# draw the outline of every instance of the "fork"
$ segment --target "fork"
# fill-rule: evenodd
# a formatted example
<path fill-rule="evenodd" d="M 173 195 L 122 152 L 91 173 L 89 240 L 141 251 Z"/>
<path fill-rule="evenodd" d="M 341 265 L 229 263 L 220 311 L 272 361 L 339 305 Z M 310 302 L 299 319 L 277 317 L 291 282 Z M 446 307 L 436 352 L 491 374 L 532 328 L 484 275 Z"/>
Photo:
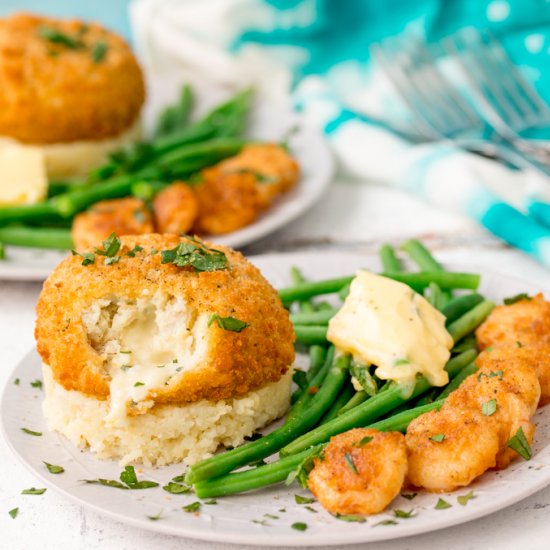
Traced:
<path fill-rule="evenodd" d="M 491 36 L 489 46 L 482 41 L 481 35 L 472 29 L 466 29 L 429 47 L 411 35 L 399 38 L 392 37 L 377 45 L 371 47 L 372 56 L 386 74 L 411 112 L 418 139 L 426 141 L 451 140 L 460 147 L 490 156 L 497 156 L 517 167 L 533 169 L 550 179 L 550 167 L 536 159 L 531 152 L 533 148 L 519 133 L 529 128 L 550 124 L 550 110 L 534 90 L 514 68 L 503 48 Z M 473 106 L 471 99 L 451 81 L 447 73 L 441 69 L 441 63 L 451 61 L 463 72 L 468 85 L 467 89 L 479 110 Z M 487 78 L 483 69 L 486 65 L 491 67 L 491 78 Z M 507 73 L 499 79 L 496 75 Z"/>

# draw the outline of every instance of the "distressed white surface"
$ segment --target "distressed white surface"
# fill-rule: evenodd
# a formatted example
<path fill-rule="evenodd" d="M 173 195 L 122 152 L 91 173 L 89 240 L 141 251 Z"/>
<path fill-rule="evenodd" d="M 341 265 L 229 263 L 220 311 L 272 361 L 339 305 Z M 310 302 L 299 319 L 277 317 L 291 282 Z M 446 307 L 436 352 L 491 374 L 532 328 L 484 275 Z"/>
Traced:
<path fill-rule="evenodd" d="M 451 247 L 458 248 L 464 252 L 464 261 L 474 272 L 486 268 L 533 281 L 543 287 L 550 287 L 550 272 L 516 251 L 506 249 L 468 221 L 444 212 L 439 212 L 419 201 L 395 191 L 368 185 L 359 185 L 342 179 L 309 214 L 281 231 L 248 249 L 255 252 L 280 248 L 290 248 L 297 244 L 315 246 L 331 241 L 340 247 L 350 247 L 354 241 L 360 249 L 375 249 L 382 240 L 398 241 L 413 236 L 424 236 L 435 251 Z M 143 531 L 105 519 L 95 513 L 83 510 L 50 491 L 41 496 L 20 496 L 21 489 L 39 485 L 37 480 L 19 465 L 0 439 L 0 547 L 12 550 L 45 549 L 148 549 L 231 550 L 238 547 L 179 539 Z M 434 547 L 450 550 L 484 549 L 515 550 L 520 546 L 526 550 L 547 548 L 550 537 L 550 524 L 547 519 L 550 508 L 550 489 L 546 489 L 518 504 L 481 520 L 430 534 L 390 542 L 359 546 L 366 550 L 419 550 Z M 0 342 L 1 346 L 0 387 L 8 382 L 11 370 L 33 344 L 34 305 L 40 289 L 38 284 L 0 282 Z M 13 521 L 7 512 L 14 507 L 19 507 L 19 516 Z"/>

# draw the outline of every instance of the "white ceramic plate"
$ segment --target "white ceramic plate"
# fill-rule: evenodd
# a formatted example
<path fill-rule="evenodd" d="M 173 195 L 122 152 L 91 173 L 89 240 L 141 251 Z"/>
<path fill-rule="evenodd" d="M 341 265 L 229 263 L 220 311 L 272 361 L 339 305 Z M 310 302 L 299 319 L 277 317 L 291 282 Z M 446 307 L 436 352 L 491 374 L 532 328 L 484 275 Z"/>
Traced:
<path fill-rule="evenodd" d="M 79 451 L 61 436 L 48 431 L 41 413 L 41 391 L 30 387 L 29 382 L 40 377 L 40 360 L 32 351 L 15 370 L 11 379 L 20 378 L 20 385 L 7 384 L 1 405 L 2 425 L 5 437 L 15 454 L 39 479 L 37 487 L 46 486 L 63 494 L 72 500 L 114 519 L 147 529 L 181 536 L 228 543 L 287 546 L 334 545 L 382 540 L 414 535 L 477 519 L 518 501 L 550 484 L 550 405 L 538 411 L 535 420 L 537 424 L 533 459 L 528 462 L 518 459 L 505 471 L 488 473 L 469 488 L 449 494 L 438 495 L 421 493 L 411 501 L 399 496 L 385 513 L 369 518 L 367 524 L 347 523 L 333 518 L 316 503 L 311 505 L 315 512 L 295 503 L 294 494 L 308 495 L 302 488 L 278 486 L 247 494 L 217 499 L 217 504 L 203 504 L 199 515 L 182 512 L 181 507 L 197 500 L 193 495 L 171 495 L 158 488 L 139 491 L 128 491 L 81 483 L 81 479 L 100 478 L 117 479 L 121 469 L 116 463 L 96 460 L 89 452 Z M 289 267 L 298 265 L 308 278 L 315 279 L 340 276 L 351 273 L 359 267 L 379 268 L 378 263 L 374 257 L 348 253 L 316 253 L 256 256 L 252 259 L 275 286 L 289 285 Z M 481 292 L 496 300 L 522 292 L 534 293 L 541 290 L 527 283 L 487 272 L 483 277 Z M 164 483 L 183 472 L 178 465 L 159 469 L 138 468 L 139 477 Z M 59 475 L 49 474 L 42 461 L 64 466 L 66 472 Z M 397 520 L 391 510 L 400 509 L 408 511 L 414 508 L 414 518 Z M 457 496 L 465 494 L 473 489 L 475 497 L 464 507 L 457 502 Z M 434 507 L 440 497 L 452 504 L 451 508 L 437 511 Z M 304 533 L 291 528 L 293 522 L 305 522 L 309 527 Z M 43 437 L 34 437 L 21 432 L 23 427 L 42 432 Z M 147 518 L 160 512 L 162 516 L 157 522 Z M 391 519 L 397 523 L 378 524 Z"/>
<path fill-rule="evenodd" d="M 297 187 L 282 196 L 252 224 L 244 228 L 226 235 L 216 236 L 212 238 L 216 243 L 233 247 L 240 247 L 255 241 L 283 227 L 309 209 L 322 195 L 330 184 L 334 169 L 334 163 L 331 151 L 320 132 L 302 123 L 300 117 L 288 108 L 261 101 L 256 101 L 251 113 L 249 130 L 247 136 L 265 140 L 281 140 L 290 129 L 296 128 L 290 139 L 291 148 L 301 167 L 301 177 Z M 0 262 L 0 279 L 17 280 L 44 280 L 55 266 L 65 257 L 66 252 L 9 246 L 7 250 L 7 259 Z M 144 112 L 144 123 L 146 131 L 150 130 L 158 112 L 165 105 L 173 102 L 180 88 L 179 81 L 163 79 L 151 79 L 148 88 L 148 102 Z M 196 83 L 193 87 L 197 96 L 196 111 L 200 113 L 223 100 L 236 91 Z"/>

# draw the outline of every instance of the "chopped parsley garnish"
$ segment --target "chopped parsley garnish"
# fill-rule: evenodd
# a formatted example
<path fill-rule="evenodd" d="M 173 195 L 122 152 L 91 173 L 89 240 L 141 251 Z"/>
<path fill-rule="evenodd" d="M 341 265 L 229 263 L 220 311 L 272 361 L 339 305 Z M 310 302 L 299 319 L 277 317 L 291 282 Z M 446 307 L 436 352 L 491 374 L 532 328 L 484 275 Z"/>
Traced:
<path fill-rule="evenodd" d="M 45 488 L 38 488 L 31 487 L 33 488 L 23 490 L 21 493 L 23 495 L 41 495 L 45 493 L 47 489 Z"/>
<path fill-rule="evenodd" d="M 469 491 L 467 494 L 458 496 L 457 498 L 457 502 L 462 506 L 466 506 L 469 500 L 476 498 L 473 492 L 474 491 Z"/>
<path fill-rule="evenodd" d="M 82 49 L 84 46 L 83 42 L 77 39 L 72 37 L 65 33 L 57 29 L 47 26 L 43 26 L 38 29 L 38 33 L 40 37 L 52 43 L 64 46 L 66 48 L 75 50 Z"/>
<path fill-rule="evenodd" d="M 497 377 L 502 381 L 504 373 L 502 369 L 497 371 L 490 371 L 489 374 L 483 373 L 485 372 L 480 372 L 477 377 L 478 381 L 480 382 L 482 377 L 490 378 Z"/>
<path fill-rule="evenodd" d="M 300 522 L 296 522 L 291 525 L 292 528 L 299 531 L 305 531 L 308 527 L 306 523 Z"/>
<path fill-rule="evenodd" d="M 20 379 L 18 378 L 17 378 L 14 380 L 14 384 L 17 385 L 21 384 L 20 383 Z"/>
<path fill-rule="evenodd" d="M 176 482 L 172 480 L 167 484 L 162 487 L 162 489 L 172 494 L 183 494 L 191 492 L 191 487 L 181 483 Z"/>
<path fill-rule="evenodd" d="M 41 380 L 37 379 L 38 380 L 35 380 L 30 383 L 31 387 L 35 388 L 42 389 L 43 384 Z"/>
<path fill-rule="evenodd" d="M 370 373 L 368 368 L 364 365 L 353 363 L 350 368 L 350 372 L 352 376 L 360 385 L 367 394 L 372 397 L 378 392 L 378 387 L 375 379 Z"/>
<path fill-rule="evenodd" d="M 532 451 L 529 443 L 526 438 L 521 426 L 517 431 L 515 435 L 507 442 L 507 446 L 513 450 L 523 458 L 526 460 L 530 460 L 532 456 Z"/>
<path fill-rule="evenodd" d="M 278 516 L 271 514 L 268 513 L 264 514 L 264 518 L 265 517 L 269 519 L 272 519 L 277 520 L 275 519 L 280 519 L 279 516 Z"/>
<path fill-rule="evenodd" d="M 295 494 L 295 502 L 298 504 L 310 504 L 316 501 L 315 500 L 315 499 L 307 497 L 302 496 L 297 494 Z"/>
<path fill-rule="evenodd" d="M 105 263 L 107 264 L 108 259 L 117 258 L 116 262 L 120 259 L 117 255 L 121 247 L 121 242 L 114 232 L 109 235 L 109 237 L 102 242 L 103 249 L 95 248 L 94 250 L 97 255 L 103 256 L 107 257 Z"/>
<path fill-rule="evenodd" d="M 135 382 L 134 387 L 137 387 L 144 386 L 144 383 L 140 381 L 136 381 L 138 382 Z"/>
<path fill-rule="evenodd" d="M 153 521 L 157 521 L 157 520 L 161 519 L 162 515 L 162 510 L 155 515 L 153 516 L 146 516 L 149 520 Z"/>
<path fill-rule="evenodd" d="M 355 445 L 358 447 L 362 447 L 369 443 L 373 440 L 373 436 L 365 436 Z"/>
<path fill-rule="evenodd" d="M 411 362 L 406 358 L 399 358 L 401 359 L 397 359 L 394 363 L 394 366 L 398 366 L 408 364 Z"/>
<path fill-rule="evenodd" d="M 307 375 L 305 371 L 299 369 L 295 369 L 293 373 L 293 382 L 297 385 L 299 389 L 303 391 L 307 386 L 308 384 Z"/>
<path fill-rule="evenodd" d="M 256 519 L 252 520 L 252 523 L 258 524 L 264 526 L 269 526 L 269 524 L 266 519 L 261 520 L 257 520 Z"/>
<path fill-rule="evenodd" d="M 91 56 L 94 63 L 99 63 L 103 61 L 108 51 L 108 46 L 105 42 L 99 41 L 92 46 L 91 52 Z"/>
<path fill-rule="evenodd" d="M 531 300 L 532 298 L 526 293 L 520 293 L 516 295 L 511 297 L 509 297 L 504 299 L 503 302 L 506 305 L 512 305 L 520 301 L 525 300 Z"/>
<path fill-rule="evenodd" d="M 182 510 L 188 513 L 198 512 L 200 510 L 201 506 L 201 502 L 197 501 L 182 507 Z"/>
<path fill-rule="evenodd" d="M 17 507 L 9 511 L 8 513 L 14 520 L 17 516 L 19 511 L 19 508 Z"/>
<path fill-rule="evenodd" d="M 452 507 L 452 505 L 443 499 L 441 498 L 439 498 L 434 508 L 438 510 L 448 509 L 448 508 Z"/>
<path fill-rule="evenodd" d="M 189 236 L 185 236 L 190 242 L 183 240 L 176 248 L 161 251 L 162 264 L 171 263 L 178 267 L 191 267 L 200 272 L 208 272 L 226 269 L 228 261 L 226 255 L 222 252 L 218 250 L 209 248 L 201 242 Z"/>
<path fill-rule="evenodd" d="M 335 514 L 332 516 L 339 520 L 347 522 L 351 522 L 364 523 L 367 521 L 365 517 L 360 515 L 354 514 Z"/>
<path fill-rule="evenodd" d="M 318 513 L 318 511 L 314 509 L 314 508 L 308 505 L 307 504 L 304 508 L 313 513 Z"/>
<path fill-rule="evenodd" d="M 411 518 L 415 516 L 414 512 L 414 508 L 409 511 L 405 511 L 400 509 L 396 509 L 393 511 L 396 518 L 407 519 Z"/>
<path fill-rule="evenodd" d="M 212 498 L 205 501 L 204 500 L 204 504 L 209 505 L 217 505 L 217 500 L 214 498 Z M 275 519 L 278 519 L 277 516 L 269 516 L 269 514 L 265 514 L 266 516 L 271 517 Z"/>
<path fill-rule="evenodd" d="M 36 436 L 42 436 L 42 432 L 39 432 L 31 430 L 27 428 L 21 428 L 21 430 L 25 433 L 29 435 Z"/>
<path fill-rule="evenodd" d="M 523 346 L 523 345 L 520 341 L 516 341 L 516 344 L 518 348 L 522 348 Z"/>
<path fill-rule="evenodd" d="M 352 472 L 357 475 L 359 473 L 353 460 L 353 457 L 351 453 L 347 453 L 344 455 L 344 459 L 347 465 Z"/>
<path fill-rule="evenodd" d="M 311 454 L 304 459 L 294 470 L 289 473 L 285 482 L 287 486 L 291 485 L 296 479 L 302 487 L 307 488 L 307 480 L 310 472 L 313 468 L 315 458 L 323 459 L 323 454 L 324 446 L 320 445 L 313 450 Z"/>
<path fill-rule="evenodd" d="M 214 313 L 210 315 L 207 325 L 209 328 L 215 321 L 219 327 L 224 330 L 235 332 L 239 333 L 240 332 L 249 326 L 246 322 L 240 320 L 232 317 L 220 317 L 218 314 Z"/>
<path fill-rule="evenodd" d="M 372 526 L 387 525 L 397 525 L 398 523 L 398 522 L 392 519 L 387 519 L 376 523 Z"/>
<path fill-rule="evenodd" d="M 441 433 L 437 434 L 433 434 L 435 435 L 429 437 L 429 439 L 435 442 L 439 442 L 437 443 L 443 442 L 445 438 L 445 434 Z"/>
<path fill-rule="evenodd" d="M 482 413 L 486 416 L 490 416 L 494 414 L 496 412 L 497 408 L 497 401 L 496 399 L 492 399 L 482 404 Z"/>
<path fill-rule="evenodd" d="M 120 475 L 120 481 L 104 479 L 88 480 L 81 480 L 88 484 L 99 484 L 105 486 L 126 490 L 128 489 L 137 490 L 157 487 L 159 484 L 155 482 L 146 480 L 140 481 L 138 480 L 133 466 L 126 466 L 122 473 Z"/>
<path fill-rule="evenodd" d="M 104 264 L 107 265 L 112 265 L 119 262 L 120 260 L 120 256 L 116 255 L 118 256 L 108 257 L 106 257 L 104 261 Z"/>
<path fill-rule="evenodd" d="M 257 182 L 262 183 L 275 183 L 279 180 L 277 177 L 258 172 L 249 168 L 241 168 L 236 170 L 232 171 L 232 173 L 241 174 L 248 174 L 253 175 Z"/>
<path fill-rule="evenodd" d="M 93 264 L 95 261 L 95 257 L 94 253 L 89 252 L 83 253 L 82 254 L 77 252 L 76 250 L 72 249 L 71 252 L 73 256 L 78 256 L 82 258 L 82 262 L 81 265 L 86 266 Z"/>
<path fill-rule="evenodd" d="M 137 252 L 139 252 L 143 250 L 143 247 L 136 245 L 135 247 L 130 250 L 126 252 L 126 255 L 133 258 L 134 257 L 135 257 Z"/>
<path fill-rule="evenodd" d="M 49 472 L 53 474 L 59 474 L 64 472 L 65 471 L 63 467 L 56 465 L 51 464 L 44 461 L 43 461 Z"/>
<path fill-rule="evenodd" d="M 406 499 L 408 500 L 412 500 L 419 494 L 415 492 L 416 493 L 402 493 L 401 496 Z"/>

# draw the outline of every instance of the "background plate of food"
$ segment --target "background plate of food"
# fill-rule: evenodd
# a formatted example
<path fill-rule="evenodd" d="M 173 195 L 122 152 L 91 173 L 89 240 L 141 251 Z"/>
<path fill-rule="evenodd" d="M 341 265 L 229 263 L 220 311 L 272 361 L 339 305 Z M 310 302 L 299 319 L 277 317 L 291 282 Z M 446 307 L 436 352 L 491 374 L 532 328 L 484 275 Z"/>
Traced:
<path fill-rule="evenodd" d="M 389 507 L 381 506 L 381 512 L 367 516 L 354 513 L 328 513 L 322 506 L 330 508 L 331 504 L 318 486 L 309 485 L 319 500 L 296 482 L 284 484 L 285 475 L 270 479 L 265 465 L 254 463 L 256 490 L 243 491 L 252 487 L 250 479 L 239 478 L 244 485 L 236 488 L 232 481 L 225 482 L 223 477 L 195 484 L 196 495 L 185 483 L 186 474 L 189 481 L 189 472 L 182 463 L 154 468 L 141 465 L 129 468 L 114 460 L 99 460 L 96 455 L 124 454 L 124 445 L 132 445 L 131 437 L 119 448 L 113 440 L 106 447 L 107 434 L 90 431 L 87 436 L 93 442 L 95 454 L 86 449 L 78 449 L 78 432 L 84 428 L 83 419 L 93 419 L 94 407 L 105 407 L 101 403 L 91 406 L 90 397 L 81 396 L 78 391 L 68 392 L 53 382 L 46 367 L 44 380 L 41 379 L 41 358 L 33 350 L 12 373 L 13 384 L 8 384 L 4 392 L 1 409 L 5 437 L 15 454 L 40 479 L 40 485 L 29 489 L 31 494 L 38 494 L 46 488 L 54 489 L 77 503 L 117 520 L 142 528 L 169 534 L 227 543 L 290 546 L 335 545 L 391 539 L 423 533 L 477 519 L 510 505 L 550 484 L 550 407 L 541 405 L 532 419 L 537 429 L 531 447 L 527 441 L 530 437 L 530 421 L 525 422 L 526 437 L 511 439 L 499 453 L 502 469 L 485 471 L 489 465 L 476 465 L 478 451 L 483 454 L 484 439 L 468 437 L 469 427 L 485 426 L 488 434 L 508 413 L 513 414 L 500 400 L 498 406 L 490 400 L 482 406 L 470 424 L 466 415 L 473 414 L 465 405 L 457 418 L 463 418 L 462 426 L 455 426 L 458 440 L 463 437 L 464 451 L 473 461 L 458 477 L 446 470 L 448 461 L 443 460 L 444 471 L 430 468 L 430 454 L 416 457 L 416 466 L 409 462 L 409 476 L 415 475 L 417 481 L 427 488 L 433 481 L 432 490 L 439 489 L 438 493 L 402 486 L 402 478 L 398 481 L 396 497 L 385 497 Z M 214 417 L 214 410 L 208 409 L 208 419 L 196 417 L 189 433 L 193 434 L 198 429 L 206 430 L 206 425 L 216 424 L 215 437 L 232 445 L 229 431 L 248 422 L 249 436 L 255 428 L 251 422 L 259 421 L 257 416 L 269 411 L 266 418 L 273 418 L 280 415 L 280 403 L 270 410 L 270 402 L 279 400 L 279 390 L 288 391 L 288 374 L 274 374 L 281 365 L 286 365 L 292 352 L 289 348 L 289 328 L 283 312 L 273 293 L 260 276 L 243 258 L 226 249 L 222 249 L 227 255 L 230 270 L 239 275 L 232 278 L 229 272 L 194 273 L 190 266 L 190 256 L 184 261 L 185 252 L 176 252 L 170 248 L 163 256 L 167 261 L 164 265 L 156 258 L 159 252 L 151 253 L 149 247 L 156 249 L 163 243 L 162 237 L 146 237 L 137 251 L 138 237 L 122 239 L 122 248 L 113 245 L 113 240 L 107 242 L 95 257 L 93 264 L 87 262 L 85 257 L 71 257 L 51 276 L 39 303 L 37 333 L 39 351 L 44 361 L 48 361 L 58 369 L 56 377 L 69 387 L 86 389 L 87 393 L 99 392 L 93 368 L 94 360 L 89 356 L 81 376 L 76 376 L 74 364 L 82 359 L 76 355 L 78 347 L 71 350 L 69 363 L 64 358 L 62 349 L 56 349 L 61 344 L 75 346 L 82 337 L 81 325 L 66 319 L 69 311 L 71 316 L 81 313 L 87 297 L 99 291 L 95 285 L 104 285 L 111 302 L 99 302 L 86 311 L 83 321 L 89 332 L 92 347 L 100 346 L 111 359 L 116 370 L 123 377 L 134 376 L 131 365 L 123 365 L 130 353 L 137 354 L 141 342 L 130 336 L 136 325 L 133 318 L 143 319 L 149 309 L 144 306 L 141 311 L 137 300 L 133 306 L 116 297 L 120 294 L 132 294 L 137 287 L 144 300 L 158 300 L 154 291 L 156 280 L 153 267 L 164 272 L 159 288 L 180 297 L 184 296 L 187 288 L 201 278 L 203 282 L 199 294 L 198 307 L 214 307 L 221 314 L 208 319 L 208 330 L 214 331 L 217 352 L 227 358 L 211 368 L 218 369 L 216 376 L 174 387 L 174 391 L 183 388 L 186 392 L 201 391 L 206 387 L 212 393 L 209 397 L 229 396 L 218 392 L 235 391 L 241 383 L 248 389 L 257 374 L 263 372 L 269 384 L 263 388 L 270 388 L 268 394 L 246 394 L 252 400 L 244 406 L 226 400 L 228 425 L 218 424 Z M 448 321 L 454 319 L 447 327 L 455 342 L 450 363 L 469 354 L 469 364 L 460 366 L 460 371 L 473 368 L 470 360 L 477 355 L 475 340 L 471 331 L 485 319 L 494 306 L 490 301 L 501 303 L 504 298 L 514 296 L 506 307 L 496 308 L 477 335 L 477 346 L 486 349 L 480 356 L 490 361 L 491 353 L 495 354 L 499 368 L 478 363 L 479 373 L 463 379 L 473 382 L 473 394 L 476 390 L 476 379 L 480 386 L 487 383 L 497 388 L 507 364 L 516 360 L 539 342 L 543 352 L 548 349 L 548 305 L 539 298 L 528 299 L 524 294 L 537 295 L 541 290 L 533 285 L 497 273 L 483 272 L 479 288 L 461 303 L 462 313 L 456 309 L 456 304 L 446 309 L 440 306 Z M 312 294 L 331 293 L 346 286 L 352 274 L 361 269 L 381 271 L 379 258 L 363 254 L 336 252 L 324 253 L 308 252 L 259 256 L 250 259 L 275 288 L 288 288 L 279 294 L 284 303 L 305 299 L 312 296 L 311 288 L 295 281 L 301 276 L 310 281 L 326 280 L 321 286 L 315 286 Z M 478 283 L 478 276 L 459 273 L 464 270 L 450 262 L 444 266 L 449 270 L 442 275 L 434 275 L 437 265 L 433 263 L 428 275 L 415 273 L 396 273 L 402 264 L 396 263 L 391 250 L 384 248 L 382 268 L 390 278 L 400 279 L 417 288 L 428 285 L 427 279 L 433 279 L 425 295 L 433 305 L 444 299 L 439 292 L 450 285 L 475 289 Z M 294 311 L 292 319 L 298 341 L 303 345 L 321 341 L 326 335 L 326 325 L 321 324 L 329 317 L 330 307 L 338 307 L 344 291 L 338 299 L 334 294 L 328 294 L 327 301 L 315 297 L 312 302 L 315 311 Z M 433 408 L 432 412 L 417 417 L 415 428 L 413 438 L 423 431 L 420 419 L 445 418 L 445 412 L 451 404 L 433 406 L 442 395 L 437 389 L 439 397 L 432 395 L 430 403 L 429 392 L 419 395 L 425 405 L 419 405 L 419 401 L 410 409 L 389 417 L 389 421 L 421 407 Z M 373 434 L 362 439 L 360 443 L 351 446 L 346 461 L 349 471 L 342 475 L 367 475 L 364 464 L 357 459 L 361 453 L 374 448 Z M 112 347 L 113 335 L 103 322 L 104 312 L 113 312 L 113 300 L 118 300 L 116 307 L 122 316 L 110 327 L 134 327 L 124 338 L 125 349 L 116 350 Z M 425 436 L 426 443 L 435 454 L 432 459 L 441 464 L 442 457 L 437 455 L 440 449 L 452 451 L 453 437 L 449 431 Z M 187 243 L 201 257 L 197 265 L 204 267 L 204 258 L 208 259 L 211 268 L 220 265 L 219 249 L 211 249 L 196 242 Z M 334 382 L 341 374 L 328 373 L 318 392 L 310 392 L 313 406 L 298 414 L 308 414 L 315 406 L 317 396 L 327 396 L 323 385 Z M 179 302 L 175 299 L 166 303 L 162 320 L 170 334 L 175 330 L 169 314 L 176 312 Z M 543 395 L 540 405 L 549 399 L 548 373 L 543 371 L 541 379 L 542 394 L 531 395 L 531 409 L 536 408 L 539 395 Z M 411 256 L 426 269 L 426 261 L 430 262 L 417 243 L 407 248 Z M 159 452 L 165 453 L 152 440 L 141 449 L 154 461 Z M 227 362 L 228 349 L 232 350 L 230 356 L 235 374 L 216 387 L 216 382 L 228 374 L 223 369 Z M 43 414 L 42 403 L 44 395 L 48 396 L 44 410 L 53 425 L 68 436 L 50 431 Z M 158 371 L 166 374 L 168 368 L 176 376 L 178 361 L 171 360 Z M 139 382 L 133 383 L 135 378 L 129 378 L 131 391 L 138 395 L 145 384 Z M 166 420 L 158 417 L 156 437 L 165 437 L 161 432 L 166 428 Z M 454 490 L 442 489 L 446 482 L 456 483 L 461 475 L 467 476 L 457 483 L 462 486 Z M 216 455 L 215 464 L 222 466 L 232 451 Z M 307 356 L 299 352 L 295 366 L 300 368 L 307 364 Z M 425 319 L 429 311 L 423 301 L 416 304 Z M 384 322 L 400 316 L 401 312 L 393 309 Z M 239 362 L 243 353 L 250 368 L 243 370 Z M 194 475 L 204 471 L 204 462 L 197 467 L 190 468 Z M 170 358 L 181 351 L 169 342 Z M 503 363 L 498 363 L 504 350 L 512 355 Z M 326 460 L 332 460 L 328 453 L 314 468 L 313 473 Z M 219 278 L 224 279 L 223 291 L 216 291 Z M 280 427 L 280 422 L 265 429 L 266 434 Z M 198 452 L 196 446 L 189 446 L 183 454 Z M 264 345 L 258 355 L 258 338 L 264 338 Z M 149 273 L 147 280 L 138 276 L 142 269 Z M 512 348 L 505 346 L 506 337 L 514 340 Z M 538 315 L 539 305 L 543 317 L 528 319 L 529 315 Z M 251 445 L 258 450 L 262 444 L 263 438 Z M 380 402 L 381 390 L 370 399 Z M 422 460 L 427 460 L 428 469 L 419 467 Z M 201 445 L 207 443 L 203 436 L 196 439 Z M 332 425 L 323 418 L 321 428 Z M 354 392 L 354 387 L 342 390 L 339 401 L 345 391 Z M 116 256 L 122 258 L 113 264 L 109 259 Z M 306 320 L 316 319 L 316 325 L 306 324 Z M 471 309 L 463 309 L 466 301 L 470 301 Z M 84 346 L 81 353 L 90 353 L 89 347 Z M 487 451 L 494 458 L 498 449 Z M 388 491 L 387 484 L 375 491 Z M 469 392 L 462 391 L 463 398 L 467 400 Z M 234 421 L 238 415 L 243 419 L 243 423 Z M 163 244 L 173 244 L 174 236 Z M 68 331 L 69 336 L 64 340 L 63 331 Z M 202 322 L 198 316 L 195 328 Z M 112 277 L 104 277 L 112 269 Z M 190 407 L 197 407 L 201 403 L 192 403 Z M 223 495 L 223 491 L 239 493 Z M 362 408 L 361 403 L 350 411 Z M 226 311 L 231 313 L 231 317 L 224 317 Z M 160 342 L 155 338 L 153 348 Z M 176 448 L 168 444 L 170 452 Z M 384 462 L 386 454 L 378 458 Z M 518 364 L 517 369 L 527 368 Z M 82 398 L 89 405 L 82 405 Z M 294 447 L 299 438 L 291 443 Z M 331 414 L 332 407 L 325 413 Z M 351 295 L 355 292 L 352 284 Z M 216 283 L 213 287 L 208 281 Z"/>
<path fill-rule="evenodd" d="M 252 90 L 223 89 L 200 81 L 187 86 L 179 80 L 143 75 L 135 58 L 121 38 L 98 25 L 17 14 L 1 22 L 0 43 L 11 44 L 16 36 L 22 45 L 13 56 L 7 46 L 0 56 L 0 67 L 10 92 L 2 95 L 0 125 L 0 241 L 1 245 L 0 278 L 43 280 L 70 247 L 82 249 L 96 245 L 110 234 L 137 234 L 157 231 L 215 236 L 216 242 L 239 247 L 275 231 L 303 213 L 323 194 L 330 182 L 333 170 L 332 154 L 320 133 L 302 123 L 299 116 L 287 107 L 256 98 Z"/>

